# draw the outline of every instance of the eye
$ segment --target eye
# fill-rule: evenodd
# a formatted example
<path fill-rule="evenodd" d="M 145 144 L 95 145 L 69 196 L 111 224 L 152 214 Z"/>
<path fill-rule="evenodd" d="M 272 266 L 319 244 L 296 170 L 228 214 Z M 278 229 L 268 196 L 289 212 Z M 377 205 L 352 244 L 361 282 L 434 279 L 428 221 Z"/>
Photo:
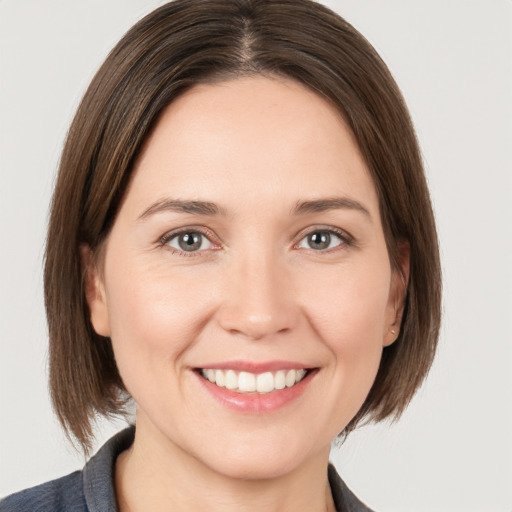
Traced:
<path fill-rule="evenodd" d="M 198 231 L 189 230 L 167 236 L 161 241 L 166 245 L 176 250 L 186 252 L 196 252 L 209 249 L 213 246 L 212 242 L 206 237 L 206 235 Z"/>
<path fill-rule="evenodd" d="M 311 232 L 302 238 L 298 245 L 299 248 L 311 249 L 317 251 L 324 251 L 349 243 L 342 235 L 330 230 L 316 230 Z"/>

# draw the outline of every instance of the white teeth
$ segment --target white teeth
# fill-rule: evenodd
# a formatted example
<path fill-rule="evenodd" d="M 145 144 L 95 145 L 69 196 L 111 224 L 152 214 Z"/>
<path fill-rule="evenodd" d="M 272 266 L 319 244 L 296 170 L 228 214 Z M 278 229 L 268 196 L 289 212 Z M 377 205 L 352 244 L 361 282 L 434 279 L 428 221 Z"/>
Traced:
<path fill-rule="evenodd" d="M 230 390 L 234 390 L 238 388 L 238 379 L 236 374 L 233 370 L 229 370 L 226 372 L 225 379 L 225 387 Z"/>
<path fill-rule="evenodd" d="M 274 383 L 274 377 L 271 372 L 267 372 L 258 375 L 256 379 L 256 390 L 260 393 L 267 393 L 273 391 L 275 386 Z"/>
<path fill-rule="evenodd" d="M 285 381 L 286 387 L 292 387 L 295 383 L 296 378 L 296 374 L 295 370 L 289 370 L 286 375 Z"/>
<path fill-rule="evenodd" d="M 240 372 L 238 379 L 238 387 L 239 391 L 244 392 L 252 392 L 256 391 L 256 378 L 254 374 L 246 372 Z"/>
<path fill-rule="evenodd" d="M 215 381 L 216 385 L 220 387 L 224 387 L 225 385 L 225 375 L 223 371 L 221 370 L 216 370 L 215 373 Z"/>
<path fill-rule="evenodd" d="M 296 375 L 295 382 L 297 383 L 301 381 L 304 377 L 306 374 L 306 370 L 302 369 L 296 371 Z"/>
<path fill-rule="evenodd" d="M 274 379 L 274 387 L 279 390 L 285 388 L 285 371 L 281 370 L 277 372 L 276 373 Z"/>
<path fill-rule="evenodd" d="M 307 372 L 305 369 L 279 370 L 275 372 L 266 372 L 259 374 L 255 374 L 243 371 L 238 373 L 233 370 L 207 369 L 201 371 L 203 377 L 218 386 L 241 393 L 252 393 L 256 392 L 263 394 L 293 386 L 304 378 Z"/>

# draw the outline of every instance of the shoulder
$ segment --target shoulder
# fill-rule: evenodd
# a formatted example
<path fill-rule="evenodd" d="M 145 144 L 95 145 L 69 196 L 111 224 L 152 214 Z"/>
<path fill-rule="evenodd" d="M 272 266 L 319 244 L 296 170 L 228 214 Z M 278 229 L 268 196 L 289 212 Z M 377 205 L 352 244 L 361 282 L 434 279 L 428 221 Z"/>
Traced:
<path fill-rule="evenodd" d="M 83 490 L 82 473 L 80 470 L 63 477 L 13 494 L 0 501 L 0 512 L 63 512 L 69 510 L 76 512 L 87 511 Z"/>
<path fill-rule="evenodd" d="M 114 473 L 117 456 L 133 442 L 134 434 L 134 428 L 128 428 L 110 439 L 86 465 L 83 470 L 75 472 L 55 480 L 13 494 L 0 501 L 0 512 L 108 512 L 117 510 L 114 483 Z"/>
<path fill-rule="evenodd" d="M 329 464 L 328 471 L 328 475 L 331 491 L 336 508 L 338 511 L 355 512 L 374 512 L 369 508 L 354 495 L 340 477 L 332 464 Z"/>

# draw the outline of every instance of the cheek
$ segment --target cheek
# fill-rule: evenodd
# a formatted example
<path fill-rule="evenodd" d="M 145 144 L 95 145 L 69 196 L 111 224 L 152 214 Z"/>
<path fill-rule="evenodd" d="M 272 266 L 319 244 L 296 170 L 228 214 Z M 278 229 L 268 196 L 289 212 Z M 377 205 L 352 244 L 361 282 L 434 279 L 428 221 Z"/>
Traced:
<path fill-rule="evenodd" d="M 107 288 L 110 292 L 107 297 L 112 336 L 112 341 L 117 362 L 124 379 L 136 366 L 136 373 L 142 374 L 154 371 L 156 366 L 167 367 L 178 363 L 180 355 L 197 337 L 211 309 L 211 300 L 200 276 L 191 277 L 182 272 L 171 273 L 150 266 L 138 265 L 137 269 L 129 272 L 129 276 L 119 268 L 111 270 Z"/>
<path fill-rule="evenodd" d="M 322 333 L 325 340 L 337 344 L 335 340 L 344 340 L 348 344 L 347 348 L 356 348 L 374 344 L 381 345 L 386 327 L 386 321 L 389 304 L 389 296 L 391 272 L 387 265 L 377 261 L 375 265 L 354 265 L 341 267 L 336 271 L 329 269 L 324 274 L 317 272 L 313 287 L 310 280 L 304 280 L 301 287 L 301 295 L 304 309 L 308 312 L 309 318 L 315 329 Z"/>
<path fill-rule="evenodd" d="M 331 310 L 330 321 L 325 320 L 318 328 L 322 338 L 333 357 L 336 374 L 335 378 L 346 393 L 349 388 L 355 390 L 348 395 L 354 395 L 357 401 L 360 394 L 366 395 L 374 381 L 379 365 L 382 354 L 383 324 L 378 318 L 381 314 L 376 314 L 377 308 L 373 309 L 367 302 L 365 306 L 358 307 L 354 300 L 330 305 Z M 381 305 L 376 303 L 376 307 Z"/>
<path fill-rule="evenodd" d="M 309 288 L 304 301 L 304 310 L 308 312 L 309 322 L 331 354 L 333 377 L 333 384 L 347 396 L 353 396 L 354 415 L 362 403 L 373 383 L 380 363 L 387 326 L 386 320 L 389 300 L 389 287 L 391 271 L 381 264 L 375 271 L 358 272 L 353 267 L 323 280 L 318 279 L 314 291 Z"/>

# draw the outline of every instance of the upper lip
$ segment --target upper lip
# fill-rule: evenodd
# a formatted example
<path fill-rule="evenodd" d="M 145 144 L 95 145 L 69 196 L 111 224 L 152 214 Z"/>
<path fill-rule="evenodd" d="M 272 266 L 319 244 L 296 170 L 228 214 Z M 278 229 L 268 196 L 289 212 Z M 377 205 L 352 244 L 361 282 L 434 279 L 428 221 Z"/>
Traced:
<path fill-rule="evenodd" d="M 303 369 L 313 369 L 315 366 L 305 364 L 301 362 L 285 360 L 277 360 L 261 362 L 238 360 L 218 362 L 198 366 L 195 368 L 206 369 L 215 369 L 226 370 L 243 371 L 256 374 L 267 372 L 274 372 L 280 370 Z"/>

